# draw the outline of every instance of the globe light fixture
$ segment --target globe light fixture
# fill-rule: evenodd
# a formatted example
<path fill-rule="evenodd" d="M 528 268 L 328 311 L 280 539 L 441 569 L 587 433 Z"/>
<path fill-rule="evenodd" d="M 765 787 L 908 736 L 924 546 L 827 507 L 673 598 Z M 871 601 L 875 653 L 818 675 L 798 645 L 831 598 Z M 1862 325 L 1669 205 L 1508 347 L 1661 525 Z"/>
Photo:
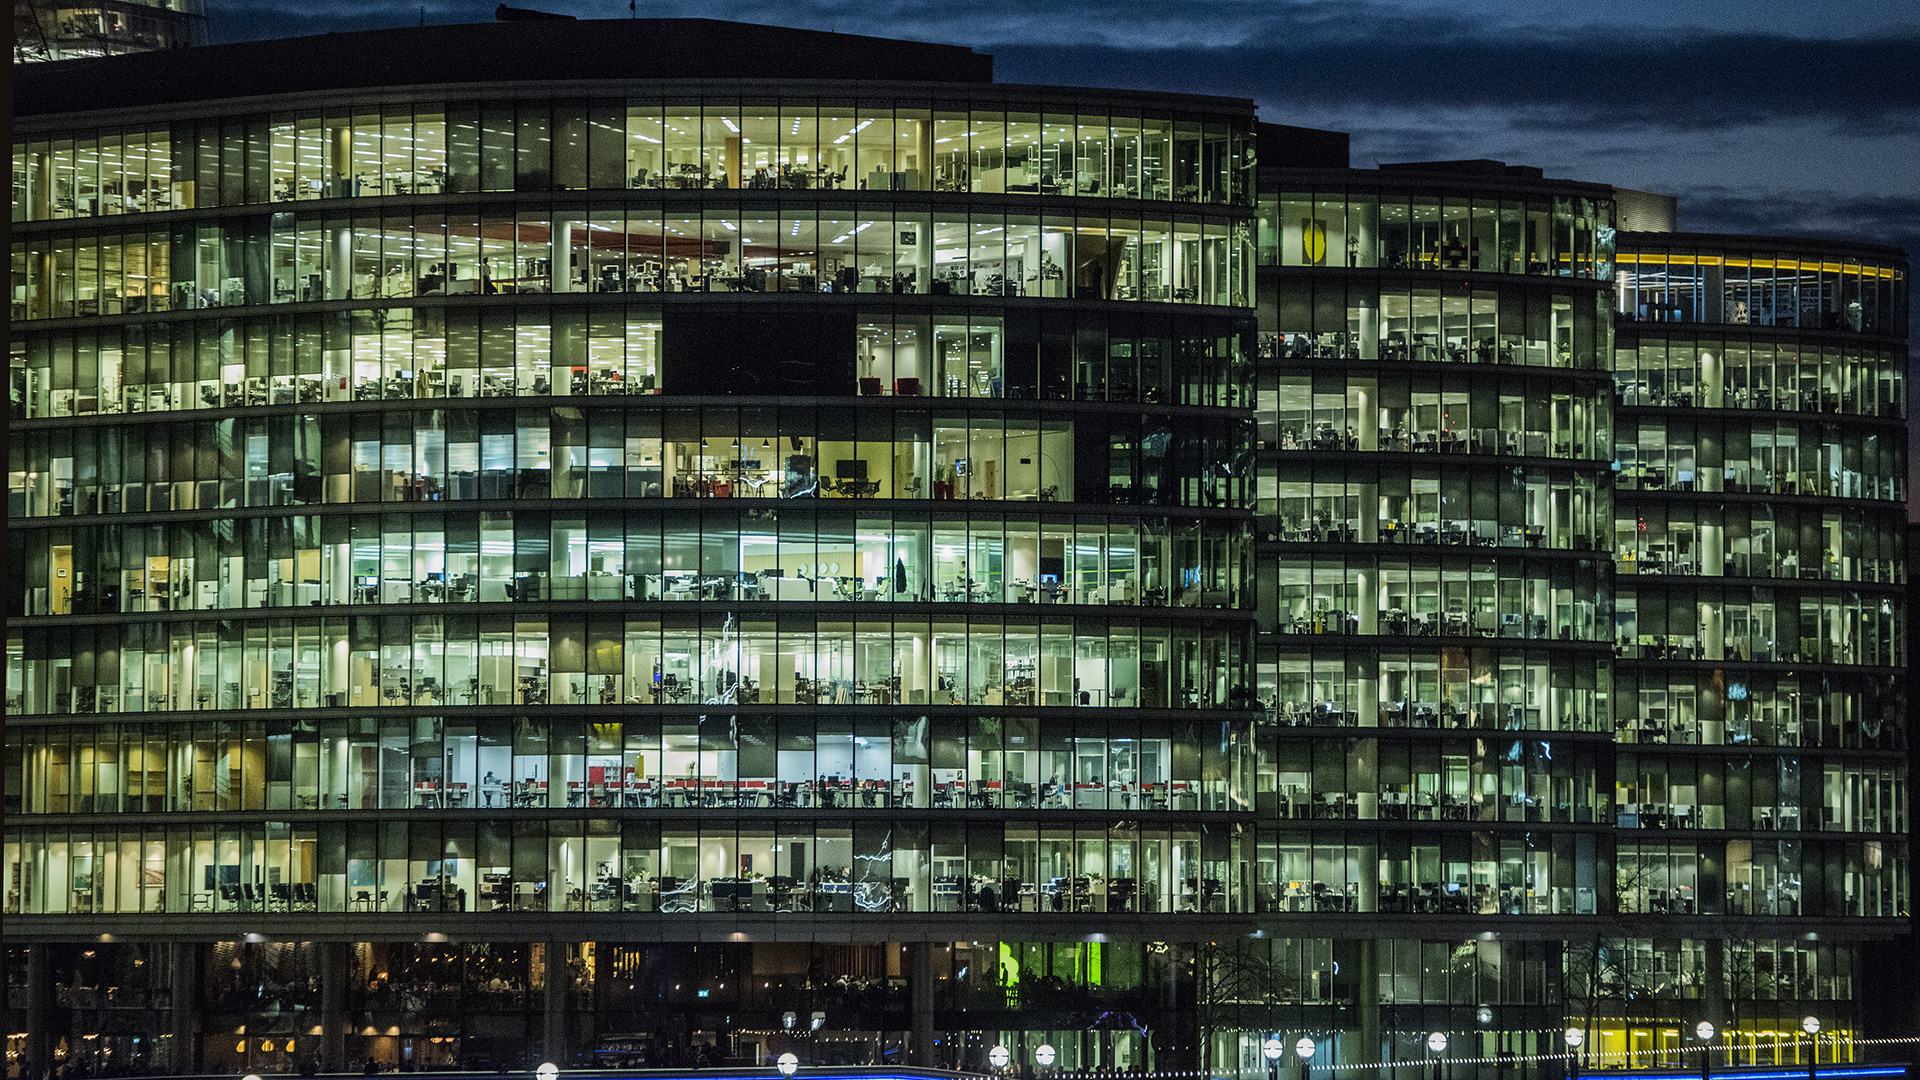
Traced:
<path fill-rule="evenodd" d="M 1712 1052 L 1710 1044 L 1716 1033 L 1716 1028 L 1710 1021 L 1702 1020 L 1696 1025 L 1695 1034 L 1702 1045 L 1701 1072 L 1702 1080 L 1708 1080 L 1711 1068 L 1711 1058 Z"/>
<path fill-rule="evenodd" d="M 1003 1045 L 996 1045 L 989 1051 L 988 1060 L 995 1069 L 1005 1069 L 1011 1060 L 1010 1050 Z"/>
<path fill-rule="evenodd" d="M 1034 1055 L 1036 1063 L 1043 1068 L 1052 1066 L 1056 1060 L 1057 1054 L 1055 1048 L 1049 1044 L 1043 1044 L 1036 1048 Z"/>
<path fill-rule="evenodd" d="M 1443 1054 L 1447 1049 L 1449 1042 L 1448 1037 L 1444 1032 L 1434 1031 L 1427 1036 L 1426 1045 L 1433 1054 Z"/>
<path fill-rule="evenodd" d="M 1311 1037 L 1303 1036 L 1295 1043 L 1295 1054 L 1304 1061 L 1310 1061 L 1317 1050 L 1317 1045 Z"/>
<path fill-rule="evenodd" d="M 1276 1061 L 1284 1054 L 1284 1045 L 1277 1036 L 1269 1036 L 1262 1045 L 1264 1055 L 1269 1062 Z"/>
<path fill-rule="evenodd" d="M 1821 1025 L 1817 1016 L 1809 1015 L 1804 1017 L 1801 1023 L 1802 1030 L 1809 1035 L 1817 1035 L 1821 1029 Z"/>
<path fill-rule="evenodd" d="M 552 1062 L 545 1062 L 536 1067 L 536 1076 L 541 1080 L 555 1080 L 559 1071 L 558 1067 Z"/>
<path fill-rule="evenodd" d="M 776 1061 L 776 1067 L 782 1076 L 792 1077 L 797 1070 L 799 1063 L 797 1056 L 790 1052 L 780 1054 Z"/>

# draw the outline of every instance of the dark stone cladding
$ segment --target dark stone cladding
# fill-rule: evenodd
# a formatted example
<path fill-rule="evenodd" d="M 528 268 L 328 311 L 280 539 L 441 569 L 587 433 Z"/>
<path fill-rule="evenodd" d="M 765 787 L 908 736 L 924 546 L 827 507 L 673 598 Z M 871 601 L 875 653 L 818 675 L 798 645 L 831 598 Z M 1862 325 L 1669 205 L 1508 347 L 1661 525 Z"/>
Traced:
<path fill-rule="evenodd" d="M 642 19 L 482 23 L 341 33 L 25 66 L 14 73 L 15 116 L 116 108 L 133 98 L 148 105 L 267 95 L 409 85 L 612 80 L 712 80 L 720 68 L 751 80 L 840 80 L 991 84 L 993 58 L 965 47 L 702 19 Z"/>
<path fill-rule="evenodd" d="M 1398 163 L 1377 168 L 1349 168 L 1330 163 L 1310 162 L 1273 164 L 1274 154 L 1262 147 L 1257 190 L 1264 196 L 1296 191 L 1344 188 L 1356 193 L 1369 191 L 1426 194 L 1500 193 L 1521 197 L 1569 196 L 1612 200 L 1614 189 L 1608 185 L 1579 180 L 1545 177 L 1539 169 L 1488 161 Z M 1618 245 L 1623 251 L 1628 246 L 1623 238 Z M 1556 280 L 1580 280 L 1556 276 Z"/>

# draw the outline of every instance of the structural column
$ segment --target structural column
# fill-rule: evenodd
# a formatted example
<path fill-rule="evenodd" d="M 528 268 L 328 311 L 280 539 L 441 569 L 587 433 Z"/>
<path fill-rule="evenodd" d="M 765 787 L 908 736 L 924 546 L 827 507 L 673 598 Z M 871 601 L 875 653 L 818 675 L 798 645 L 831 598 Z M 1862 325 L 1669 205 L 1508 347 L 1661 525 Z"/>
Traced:
<path fill-rule="evenodd" d="M 1359 984 L 1360 990 L 1355 996 L 1359 1006 L 1359 1061 L 1385 1061 L 1381 1036 L 1379 995 L 1376 989 L 1379 985 L 1379 941 L 1374 938 L 1363 938 L 1358 943 L 1361 958 Z"/>
<path fill-rule="evenodd" d="M 931 942 L 914 942 L 908 946 L 910 954 L 911 1020 L 912 1027 L 910 1061 L 917 1068 L 937 1068 L 934 1043 L 933 946 Z"/>
<path fill-rule="evenodd" d="M 565 943 L 547 942 L 543 949 L 545 1025 L 543 1044 L 545 1051 L 543 1060 L 565 1066 L 569 1058 L 566 1042 L 568 996 L 568 968 L 566 962 L 566 947 Z"/>
<path fill-rule="evenodd" d="M 346 1040 L 348 1017 L 346 1006 L 346 990 L 347 970 L 350 960 L 349 945 L 338 942 L 323 942 L 319 944 L 321 972 L 321 1040 L 316 1057 L 325 1072 L 344 1071 L 351 1065 L 346 1059 Z"/>
<path fill-rule="evenodd" d="M 170 1067 L 175 1074 L 197 1071 L 199 1058 L 198 1047 L 199 1026 L 198 974 L 200 946 L 192 942 L 176 942 L 171 946 L 173 958 L 170 991 Z"/>
<path fill-rule="evenodd" d="M 330 198 L 349 197 L 355 195 L 352 157 L 353 139 L 351 126 L 343 124 L 330 130 L 330 162 L 332 177 L 332 189 L 327 193 Z"/>
<path fill-rule="evenodd" d="M 28 1038 L 25 1052 L 26 1062 L 31 1071 L 24 1074 L 30 1080 L 38 1080 L 39 1075 L 51 1075 L 53 1041 L 49 1027 L 51 1016 L 50 1004 L 53 982 L 48 944 L 28 945 L 25 1019 Z"/>

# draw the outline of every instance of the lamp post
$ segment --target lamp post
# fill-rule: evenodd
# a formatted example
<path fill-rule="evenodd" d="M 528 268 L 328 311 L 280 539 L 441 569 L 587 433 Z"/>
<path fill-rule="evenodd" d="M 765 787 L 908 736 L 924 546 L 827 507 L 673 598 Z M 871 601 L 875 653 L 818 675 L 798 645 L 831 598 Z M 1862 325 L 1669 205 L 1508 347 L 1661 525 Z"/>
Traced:
<path fill-rule="evenodd" d="M 553 1062 L 544 1062 L 535 1069 L 538 1080 L 556 1080 L 559 1070 Z"/>
<path fill-rule="evenodd" d="M 1011 1060 L 1011 1053 L 1006 1046 L 997 1044 L 988 1053 L 989 1062 L 995 1070 L 1005 1070 Z"/>
<path fill-rule="evenodd" d="M 799 1060 L 795 1054 L 788 1052 L 780 1054 L 776 1061 L 776 1068 L 783 1077 L 790 1077 L 794 1075 L 799 1065 Z"/>
<path fill-rule="evenodd" d="M 1568 1048 L 1568 1067 L 1570 1080 L 1578 1080 L 1579 1066 L 1579 1059 L 1578 1052 L 1584 1041 L 1584 1031 L 1577 1027 L 1568 1027 L 1563 1034 L 1564 1041 Z"/>
<path fill-rule="evenodd" d="M 1317 1049 L 1317 1045 L 1311 1037 L 1303 1035 L 1296 1042 L 1294 1050 L 1301 1062 L 1301 1080 L 1310 1080 L 1310 1063 Z"/>
<path fill-rule="evenodd" d="M 1034 1057 L 1035 1063 L 1041 1070 L 1043 1075 L 1051 1069 L 1057 1059 L 1057 1051 L 1051 1044 L 1043 1043 L 1034 1050 Z"/>
<path fill-rule="evenodd" d="M 1262 1045 L 1262 1051 L 1268 1065 L 1269 1080 L 1279 1080 L 1279 1062 L 1284 1053 L 1284 1045 L 1277 1035 L 1272 1035 L 1265 1039 Z"/>
<path fill-rule="evenodd" d="M 1818 1017 L 1813 1015 L 1805 1016 L 1801 1023 L 1802 1030 L 1809 1036 L 1811 1051 L 1809 1069 L 1809 1078 L 1817 1077 L 1818 1053 L 1818 1037 L 1821 1027 Z"/>
<path fill-rule="evenodd" d="M 1507 1063 L 1504 1057 L 1505 1044 L 1504 1035 L 1495 1044 L 1496 1071 L 1495 1076 L 1504 1080 Z M 1475 1017 L 1478 1024 L 1484 1028 L 1492 1024 L 1494 1017 L 1493 1009 L 1482 1003 L 1476 1010 Z M 1484 1051 L 1486 1040 L 1482 1038 L 1476 1042 Z"/>
<path fill-rule="evenodd" d="M 1701 1070 L 1702 1080 L 1709 1080 L 1710 1074 L 1710 1061 L 1711 1045 L 1716 1033 L 1715 1027 L 1710 1021 L 1702 1020 L 1697 1025 L 1695 1029 L 1696 1036 L 1702 1045 L 1702 1061 Z"/>
<path fill-rule="evenodd" d="M 1433 1031 L 1428 1036 L 1426 1042 L 1427 1047 L 1434 1056 L 1434 1080 L 1442 1080 L 1442 1064 L 1449 1040 L 1447 1035 L 1440 1031 Z"/>

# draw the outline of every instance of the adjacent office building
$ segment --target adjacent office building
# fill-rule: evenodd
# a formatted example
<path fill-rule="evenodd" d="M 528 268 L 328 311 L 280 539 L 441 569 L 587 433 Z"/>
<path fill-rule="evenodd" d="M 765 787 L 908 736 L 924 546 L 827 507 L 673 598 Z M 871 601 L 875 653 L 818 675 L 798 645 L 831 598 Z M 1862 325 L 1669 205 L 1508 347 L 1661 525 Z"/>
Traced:
<path fill-rule="evenodd" d="M 1258 693 L 1276 737 L 1262 746 L 1260 877 L 1283 911 L 1359 911 L 1350 942 L 1336 940 L 1371 991 L 1323 999 L 1358 1016 L 1340 1032 L 1376 1046 L 1366 1020 L 1375 1002 L 1402 1060 L 1419 1056 L 1428 1029 L 1478 1034 L 1473 1056 L 1562 1051 L 1563 1026 L 1579 1028 L 1588 1065 L 1678 1063 L 1703 1018 L 1718 1028 L 1717 1062 L 1808 1062 L 1804 1015 L 1843 1041 L 1874 1021 L 1859 978 L 1863 957 L 1909 913 L 1904 722 L 1905 271 L 1899 250 L 1854 243 L 1616 231 L 1616 204 L 1641 228 L 1670 226 L 1659 200 L 1484 160 L 1348 169 L 1340 141 L 1266 127 L 1261 131 Z M 1452 931 L 1368 941 L 1406 923 Z"/>
<path fill-rule="evenodd" d="M 1874 1025 L 1855 971 L 1908 912 L 1903 771 L 1904 260 L 1877 247 L 1616 233 L 1615 191 L 1479 161 L 1349 170 L 1342 135 L 1258 125 L 1248 101 L 994 83 L 990 58 L 952 47 L 697 21 L 452 26 L 220 47 L 204 65 L 142 55 L 23 72 L 14 153 L 5 893 L 9 1076 L 60 1065 L 253 1072 L 364 1061 L 484 1068 L 766 1058 L 986 1067 L 991 1046 L 1070 1070 L 1261 1072 L 1269 1032 L 1312 1034 L 1326 1063 L 1424 1060 L 1427 1032 L 1450 1031 L 1456 1058 L 1558 1053 L 1575 1025 L 1597 1063 L 1682 1050 L 1676 1030 L 1712 1018 L 1733 1060 L 1805 1061 L 1783 1025 L 1818 1012 L 1839 1056 Z M 155 87 L 134 110 L 107 86 Z M 746 74 L 712 78 L 718 49 Z"/>
<path fill-rule="evenodd" d="M 206 43 L 206 14 L 201 0 L 81 0 L 15 0 L 15 29 L 13 39 L 13 61 L 17 64 L 94 57 L 179 48 Z"/>

